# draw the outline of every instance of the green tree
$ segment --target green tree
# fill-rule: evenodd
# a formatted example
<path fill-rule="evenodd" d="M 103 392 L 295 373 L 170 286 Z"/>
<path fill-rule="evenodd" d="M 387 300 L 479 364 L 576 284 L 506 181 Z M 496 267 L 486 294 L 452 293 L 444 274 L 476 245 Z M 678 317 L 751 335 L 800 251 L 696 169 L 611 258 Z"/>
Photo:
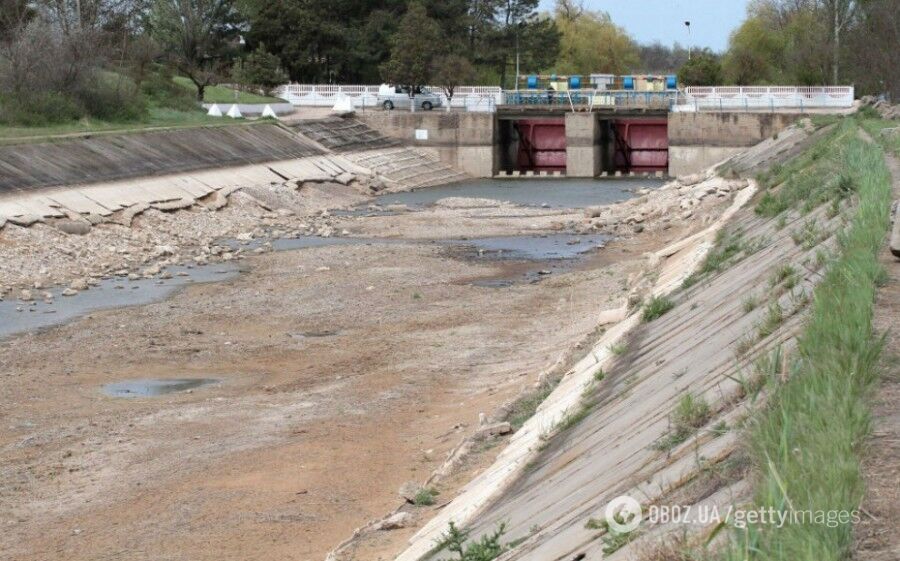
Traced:
<path fill-rule="evenodd" d="M 555 23 L 561 34 L 560 51 L 555 70 L 562 73 L 586 75 L 595 72 L 622 74 L 629 72 L 640 63 L 640 55 L 637 45 L 623 29 L 613 23 L 609 15 L 604 12 L 580 9 L 570 0 L 558 0 L 555 12 Z"/>
<path fill-rule="evenodd" d="M 400 22 L 397 32 L 393 38 L 390 59 L 381 67 L 383 79 L 391 83 L 410 87 L 411 92 L 417 87 L 428 83 L 433 75 L 433 62 L 440 48 L 441 32 L 437 22 L 428 16 L 424 4 L 418 1 L 413 1 Z"/>
<path fill-rule="evenodd" d="M 203 101 L 205 87 L 214 84 L 225 65 L 225 54 L 229 47 L 229 40 L 237 34 L 238 14 L 231 0 L 153 0 L 150 15 L 150 23 L 154 36 L 177 70 L 191 80 L 197 89 L 197 100 Z"/>
<path fill-rule="evenodd" d="M 235 80 L 242 85 L 254 86 L 262 89 L 267 96 L 274 88 L 284 83 L 287 79 L 281 68 L 281 60 L 275 55 L 267 52 L 264 44 L 260 44 L 255 50 L 234 66 L 233 73 Z"/>
<path fill-rule="evenodd" d="M 741 85 L 764 84 L 779 80 L 782 76 L 784 45 L 783 37 L 763 17 L 755 16 L 747 19 L 731 36 L 728 50 L 724 58 L 723 67 L 726 80 L 730 83 Z"/>
<path fill-rule="evenodd" d="M 463 56 L 452 54 L 442 56 L 435 61 L 434 68 L 434 82 L 442 88 L 449 101 L 453 96 L 457 86 L 470 83 L 475 79 L 475 70 L 470 61 Z"/>
<path fill-rule="evenodd" d="M 695 51 L 689 60 L 684 63 L 678 70 L 678 79 L 680 83 L 686 86 L 708 86 L 721 85 L 723 82 L 723 76 L 722 67 L 719 61 L 719 57 L 709 49 L 702 49 L 704 50 Z"/>

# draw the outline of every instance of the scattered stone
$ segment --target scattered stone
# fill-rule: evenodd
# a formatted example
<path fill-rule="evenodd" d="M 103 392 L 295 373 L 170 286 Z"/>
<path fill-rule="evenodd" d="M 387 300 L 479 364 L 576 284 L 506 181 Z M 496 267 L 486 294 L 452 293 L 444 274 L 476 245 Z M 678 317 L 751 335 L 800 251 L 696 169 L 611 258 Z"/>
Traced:
<path fill-rule="evenodd" d="M 74 290 L 79 291 L 87 290 L 89 286 L 88 280 L 84 279 L 76 279 L 70 284 L 70 288 Z"/>
<path fill-rule="evenodd" d="M 19 299 L 22 301 L 29 302 L 34 300 L 34 297 L 32 291 L 28 289 L 24 289 L 20 291 Z"/>
<path fill-rule="evenodd" d="M 61 295 L 67 297 L 73 296 L 77 294 L 78 294 L 79 291 L 71 288 L 66 288 L 66 289 L 62 291 Z"/>
<path fill-rule="evenodd" d="M 478 429 L 475 433 L 474 437 L 477 439 L 483 439 L 491 437 L 505 435 L 513 432 L 510 422 L 501 422 L 484 426 Z"/>
<path fill-rule="evenodd" d="M 375 524 L 375 529 L 381 531 L 387 531 L 405 528 L 411 525 L 413 521 L 413 517 L 411 513 L 405 512 L 397 512 Z"/>
<path fill-rule="evenodd" d="M 63 219 L 56 222 L 55 225 L 58 230 L 70 235 L 86 235 L 92 230 L 92 224 L 87 221 Z"/>

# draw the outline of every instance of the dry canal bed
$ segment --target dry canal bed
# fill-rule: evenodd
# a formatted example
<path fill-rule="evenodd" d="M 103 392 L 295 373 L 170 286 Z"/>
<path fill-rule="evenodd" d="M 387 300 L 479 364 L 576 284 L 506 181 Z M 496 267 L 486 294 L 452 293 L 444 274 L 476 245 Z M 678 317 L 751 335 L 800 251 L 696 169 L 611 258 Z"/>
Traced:
<path fill-rule="evenodd" d="M 542 252 L 495 260 L 490 254 L 506 247 L 504 241 L 463 240 L 471 220 L 442 216 L 442 227 L 454 243 L 429 241 L 378 243 L 339 243 L 261 254 L 241 262 L 246 272 L 203 284 L 188 284 L 140 305 L 95 311 L 53 328 L 13 336 L 0 341 L 0 525 L 0 549 L 8 559 L 243 559 L 320 559 L 357 527 L 397 506 L 397 489 L 408 480 L 424 481 L 459 441 L 477 427 L 479 412 L 490 414 L 568 354 L 597 327 L 598 312 L 617 306 L 628 291 L 628 278 L 640 269 L 642 253 L 684 233 L 676 229 L 614 242 L 600 253 L 593 248 L 604 240 L 587 236 L 531 237 Z M 535 282 L 515 282 L 498 290 L 489 280 L 532 275 L 562 261 L 545 259 L 548 251 L 582 256 Z M 361 234 L 378 231 L 399 217 L 351 218 Z M 123 382 L 171 389 L 122 399 L 115 391 Z M 523 235 L 501 216 L 484 232 Z M 92 289 L 73 298 L 133 291 L 113 288 L 106 292 Z M 416 218 L 402 227 L 418 234 Z M 41 313 L 3 311 L 3 317 Z M 428 212 L 402 213 L 403 219 Z M 178 385 L 199 380 L 216 383 Z"/>

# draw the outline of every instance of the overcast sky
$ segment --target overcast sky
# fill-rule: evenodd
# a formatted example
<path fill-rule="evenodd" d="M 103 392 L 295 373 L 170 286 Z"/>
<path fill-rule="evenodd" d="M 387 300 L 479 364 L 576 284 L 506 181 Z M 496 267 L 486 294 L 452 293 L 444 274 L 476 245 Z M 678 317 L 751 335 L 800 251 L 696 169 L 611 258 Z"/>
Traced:
<path fill-rule="evenodd" d="M 657 40 L 665 44 L 670 45 L 677 41 L 683 45 L 688 44 L 688 36 L 684 21 L 690 21 L 691 44 L 695 46 L 709 47 L 716 51 L 723 51 L 727 45 L 729 34 L 743 21 L 748 0 L 584 0 L 585 7 L 594 10 L 601 10 L 609 13 L 613 21 L 618 25 L 625 28 L 631 36 L 641 43 L 651 43 Z M 555 0 L 541 0 L 541 9 L 552 10 L 555 4 Z"/>

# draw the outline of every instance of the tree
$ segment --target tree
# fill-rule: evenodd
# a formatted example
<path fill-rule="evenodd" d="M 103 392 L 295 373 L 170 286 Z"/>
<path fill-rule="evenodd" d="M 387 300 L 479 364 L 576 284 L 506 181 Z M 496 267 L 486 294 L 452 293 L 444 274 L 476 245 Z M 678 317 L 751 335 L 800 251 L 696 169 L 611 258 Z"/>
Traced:
<path fill-rule="evenodd" d="M 756 16 L 747 19 L 731 36 L 728 50 L 724 58 L 724 72 L 728 82 L 740 85 L 764 84 L 779 80 L 782 76 L 784 45 L 782 35 L 776 31 L 762 17 Z"/>
<path fill-rule="evenodd" d="M 678 71 L 678 79 L 680 83 L 686 86 L 712 86 L 722 84 L 722 69 L 717 55 L 707 48 L 699 51 L 695 51 L 690 59 L 681 66 Z"/>
<path fill-rule="evenodd" d="M 832 84 L 839 84 L 839 69 L 841 54 L 841 42 L 842 34 L 855 18 L 859 2 L 852 0 L 822 0 L 826 13 L 830 16 L 827 20 L 831 23 L 832 39 Z"/>
<path fill-rule="evenodd" d="M 280 66 L 281 62 L 279 57 L 266 51 L 265 44 L 260 44 L 258 48 L 234 66 L 233 73 L 235 80 L 240 84 L 261 88 L 266 95 L 270 95 L 272 90 L 286 81 L 286 77 Z"/>
<path fill-rule="evenodd" d="M 414 1 L 409 4 L 407 12 L 403 17 L 392 42 L 391 57 L 382 67 L 382 76 L 388 82 L 409 87 L 411 96 L 416 87 L 429 83 L 432 76 L 434 59 L 440 47 L 441 32 L 437 23 L 428 16 L 424 4 L 418 1 Z"/>
<path fill-rule="evenodd" d="M 459 55 L 449 54 L 438 58 L 435 62 L 435 70 L 434 79 L 435 83 L 441 87 L 448 99 L 448 109 L 456 88 L 459 85 L 472 82 L 475 77 L 475 72 L 474 68 L 468 59 Z"/>
<path fill-rule="evenodd" d="M 228 41 L 238 34 L 237 13 L 231 0 L 153 0 L 150 17 L 153 34 L 178 71 L 188 77 L 196 87 L 198 101 L 203 101 L 205 86 L 214 85 L 226 62 L 224 55 L 229 46 Z"/>
<path fill-rule="evenodd" d="M 555 14 L 555 23 L 561 34 L 559 57 L 555 68 L 560 73 L 585 75 L 594 72 L 623 74 L 631 71 L 640 61 L 637 45 L 623 29 L 615 25 L 607 13 L 573 8 L 571 0 L 559 0 Z"/>

